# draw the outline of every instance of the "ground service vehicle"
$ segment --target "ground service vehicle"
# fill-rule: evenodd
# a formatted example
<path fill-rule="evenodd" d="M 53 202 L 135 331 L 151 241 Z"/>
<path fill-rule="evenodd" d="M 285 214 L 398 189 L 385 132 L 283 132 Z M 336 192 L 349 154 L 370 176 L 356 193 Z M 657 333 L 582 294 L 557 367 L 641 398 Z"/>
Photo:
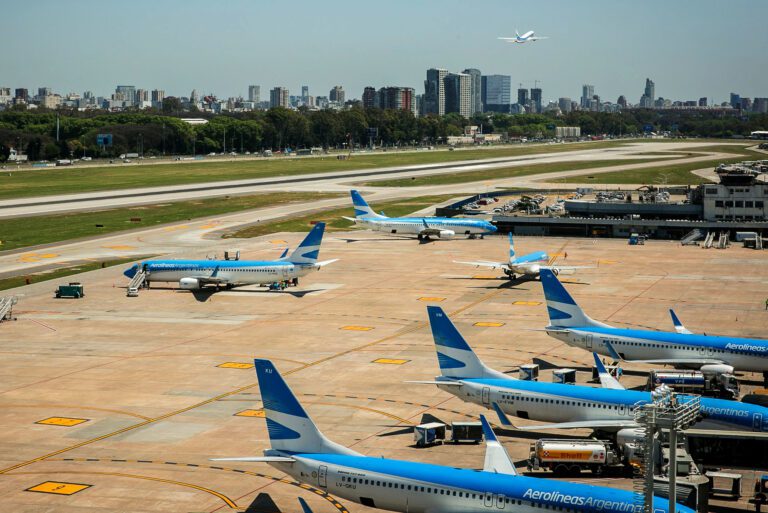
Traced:
<path fill-rule="evenodd" d="M 727 373 L 719 373 L 705 374 L 700 371 L 688 370 L 680 370 L 668 371 L 654 370 L 650 372 L 646 389 L 650 391 L 663 384 L 680 393 L 692 393 L 707 396 L 735 400 L 739 395 L 739 384 L 735 375 Z"/>
<path fill-rule="evenodd" d="M 527 468 L 534 470 L 549 469 L 560 475 L 577 474 L 584 470 L 590 470 L 597 475 L 601 475 L 609 467 L 622 466 L 622 462 L 608 441 L 593 439 L 577 439 L 573 440 L 553 439 L 541 439 L 532 444 Z"/>

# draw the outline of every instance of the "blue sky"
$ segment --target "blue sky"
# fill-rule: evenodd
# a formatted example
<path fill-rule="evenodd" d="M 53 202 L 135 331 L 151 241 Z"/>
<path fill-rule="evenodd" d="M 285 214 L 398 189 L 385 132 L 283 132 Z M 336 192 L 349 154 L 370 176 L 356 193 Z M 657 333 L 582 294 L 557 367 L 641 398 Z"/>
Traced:
<path fill-rule="evenodd" d="M 596 93 L 611 102 L 624 93 L 630 102 L 638 102 L 647 76 L 656 82 L 656 95 L 674 99 L 697 99 L 702 95 L 721 102 L 733 91 L 749 97 L 768 97 L 768 69 L 766 65 L 768 0 L 580 0 L 486 0 L 479 2 L 448 0 L 388 0 L 382 3 L 341 0 L 284 2 L 260 0 L 136 0 L 119 2 L 111 0 L 32 0 L 5 5 L 0 57 L 0 86 L 36 88 L 49 85 L 59 92 L 91 90 L 98 95 L 109 95 L 119 83 L 147 89 L 165 89 L 167 94 L 188 96 L 192 89 L 222 97 L 247 94 L 248 84 L 262 85 L 262 99 L 277 84 L 299 95 L 301 85 L 309 85 L 311 95 L 325 95 L 337 83 L 345 88 L 348 97 L 361 97 L 363 86 L 413 86 L 421 94 L 427 67 L 442 67 L 456 72 L 473 66 L 486 74 L 509 74 L 515 90 L 519 83 L 531 88 L 538 79 L 546 101 L 565 96 L 578 99 L 583 83 L 594 84 Z M 495 38 L 513 35 L 531 29 L 552 39 L 524 45 L 507 44 Z"/>

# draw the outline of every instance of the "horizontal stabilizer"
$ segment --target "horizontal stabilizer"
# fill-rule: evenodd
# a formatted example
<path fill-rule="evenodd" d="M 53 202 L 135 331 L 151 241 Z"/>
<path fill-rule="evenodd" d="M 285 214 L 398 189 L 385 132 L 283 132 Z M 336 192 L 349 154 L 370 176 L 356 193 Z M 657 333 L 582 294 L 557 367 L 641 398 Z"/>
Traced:
<path fill-rule="evenodd" d="M 333 263 L 339 260 L 340 259 L 330 259 L 332 260 L 328 260 L 315 263 L 314 266 L 317 268 L 321 268 L 325 266 Z"/>
<path fill-rule="evenodd" d="M 454 261 L 454 263 L 469 265 L 487 267 L 494 268 L 499 268 L 508 267 L 508 265 L 504 263 L 499 262 L 483 261 Z"/>
<path fill-rule="evenodd" d="M 623 390 L 626 388 L 620 384 L 618 380 L 609 373 L 600 359 L 597 354 L 598 353 L 593 353 L 595 364 L 598 370 L 599 377 L 601 384 L 603 388 L 619 390 Z"/>
<path fill-rule="evenodd" d="M 290 457 L 270 456 L 263 456 L 259 457 L 255 456 L 253 457 L 242 457 L 220 458 L 214 458 L 209 461 L 227 461 L 250 462 L 264 462 L 268 463 L 275 462 L 280 462 L 291 463 L 295 462 L 295 459 Z"/>
<path fill-rule="evenodd" d="M 459 381 L 447 381 L 436 380 L 432 381 L 405 381 L 404 383 L 412 384 L 433 385 L 441 385 L 454 386 L 459 387 L 463 385 L 463 383 Z"/>
<path fill-rule="evenodd" d="M 480 415 L 480 418 L 486 443 L 486 451 L 483 471 L 514 476 L 518 475 L 517 471 L 506 450 L 497 438 L 484 415 Z"/>

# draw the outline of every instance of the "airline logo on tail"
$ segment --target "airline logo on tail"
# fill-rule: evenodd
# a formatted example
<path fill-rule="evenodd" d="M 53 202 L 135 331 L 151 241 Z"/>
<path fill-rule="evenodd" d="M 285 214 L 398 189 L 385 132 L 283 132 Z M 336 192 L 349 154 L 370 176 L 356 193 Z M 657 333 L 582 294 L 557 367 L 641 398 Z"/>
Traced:
<path fill-rule="evenodd" d="M 325 223 L 319 221 L 315 226 L 291 255 L 287 260 L 294 264 L 315 264 L 319 257 L 319 253 L 325 227 Z"/>
<path fill-rule="evenodd" d="M 383 216 L 379 215 L 373 210 L 362 196 L 357 190 L 352 190 L 350 191 L 354 208 L 354 213 L 356 218 L 382 218 Z"/>

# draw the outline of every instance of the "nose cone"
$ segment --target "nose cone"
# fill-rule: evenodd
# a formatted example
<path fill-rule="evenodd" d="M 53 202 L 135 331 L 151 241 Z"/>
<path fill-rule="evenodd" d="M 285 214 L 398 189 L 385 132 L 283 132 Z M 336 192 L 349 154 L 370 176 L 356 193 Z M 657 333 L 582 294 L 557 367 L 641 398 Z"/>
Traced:
<path fill-rule="evenodd" d="M 487 228 L 490 233 L 494 233 L 498 231 L 498 228 L 494 225 L 489 222 L 487 224 Z"/>
<path fill-rule="evenodd" d="M 124 271 L 124 275 L 129 278 L 132 279 L 136 274 L 138 272 L 139 266 L 140 265 L 136 264 L 135 265 L 128 269 Z"/>

